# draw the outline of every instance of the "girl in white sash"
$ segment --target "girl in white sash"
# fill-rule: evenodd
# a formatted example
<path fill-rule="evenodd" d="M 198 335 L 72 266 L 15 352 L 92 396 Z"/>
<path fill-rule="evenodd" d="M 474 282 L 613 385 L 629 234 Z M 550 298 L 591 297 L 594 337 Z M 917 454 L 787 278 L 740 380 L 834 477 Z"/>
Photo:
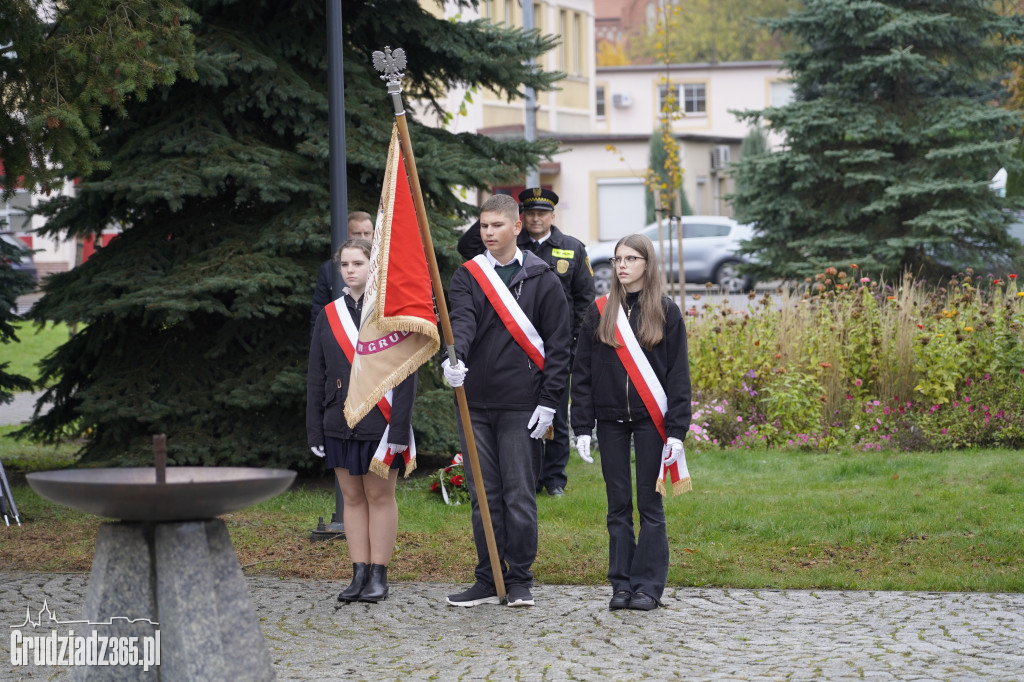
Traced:
<path fill-rule="evenodd" d="M 586 313 L 580 332 L 571 385 L 571 422 L 580 456 L 589 463 L 591 434 L 596 425 L 608 503 L 609 577 L 614 594 L 609 609 L 651 610 L 659 607 L 668 576 L 669 552 L 664 509 L 659 488 L 665 469 L 677 471 L 683 457 L 683 441 L 691 420 L 691 393 L 685 328 L 679 307 L 662 293 L 658 260 L 651 241 L 643 235 L 630 235 L 617 242 L 614 260 L 616 279 L 608 296 L 599 298 Z M 639 535 L 634 535 L 630 459 L 631 440 L 635 456 L 637 503 L 640 521 Z"/>
<path fill-rule="evenodd" d="M 386 443 L 391 452 L 400 453 L 408 449 L 411 435 L 411 412 L 416 390 L 416 373 L 393 389 L 391 403 L 378 404 L 353 430 L 348 427 L 343 412 L 347 392 L 356 332 L 359 326 L 363 294 L 368 280 L 371 242 L 361 239 L 350 239 L 341 245 L 336 259 L 346 286 L 343 296 L 327 305 L 318 315 L 311 341 L 307 380 L 307 441 L 314 454 L 326 458 L 326 466 L 334 469 L 343 496 L 345 533 L 353 568 L 353 582 L 337 596 L 340 602 L 379 602 L 388 595 L 387 570 L 396 538 L 398 514 L 395 492 L 398 469 L 404 461 L 402 456 L 395 456 L 386 476 L 370 472 L 371 459 L 387 431 Z"/>

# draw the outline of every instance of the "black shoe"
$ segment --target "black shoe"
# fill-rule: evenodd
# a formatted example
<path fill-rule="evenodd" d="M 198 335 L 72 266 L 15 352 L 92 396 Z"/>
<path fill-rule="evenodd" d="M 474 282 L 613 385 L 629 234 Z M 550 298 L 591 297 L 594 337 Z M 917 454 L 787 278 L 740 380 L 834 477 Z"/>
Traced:
<path fill-rule="evenodd" d="M 356 601 L 366 582 L 367 576 L 367 564 L 362 562 L 353 564 L 353 579 L 350 585 L 338 595 L 337 601 L 347 603 Z"/>
<path fill-rule="evenodd" d="M 367 582 L 357 598 L 361 602 L 376 603 L 386 599 L 388 595 L 387 570 L 387 565 L 370 564 Z"/>
<path fill-rule="evenodd" d="M 484 604 L 500 604 L 501 602 L 497 595 L 495 587 L 477 582 L 468 589 L 460 593 L 449 595 L 446 600 L 448 604 L 454 606 L 471 607 Z"/>
<path fill-rule="evenodd" d="M 659 602 L 652 597 L 641 592 L 638 592 L 633 594 L 629 601 L 628 608 L 634 610 L 650 611 L 658 608 Z"/>
<path fill-rule="evenodd" d="M 522 607 L 533 606 L 535 602 L 528 586 L 522 585 L 512 585 L 508 587 L 507 602 L 507 606 L 512 607 Z"/>
<path fill-rule="evenodd" d="M 548 489 L 548 495 L 556 497 L 564 496 L 564 489 L 560 486 L 556 486 L 556 487 Z"/>
<path fill-rule="evenodd" d="M 609 604 L 609 610 L 618 610 L 630 608 L 630 604 L 632 595 L 629 591 L 623 590 L 615 592 Z"/>

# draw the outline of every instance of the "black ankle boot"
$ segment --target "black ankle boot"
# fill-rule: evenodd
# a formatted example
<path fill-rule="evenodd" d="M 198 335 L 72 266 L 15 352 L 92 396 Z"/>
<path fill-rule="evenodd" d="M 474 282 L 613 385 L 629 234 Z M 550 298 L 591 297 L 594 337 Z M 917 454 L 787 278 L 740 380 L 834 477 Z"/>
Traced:
<path fill-rule="evenodd" d="M 366 584 L 368 575 L 368 564 L 361 562 L 353 564 L 353 579 L 351 584 L 339 594 L 337 600 L 340 602 L 350 602 L 357 601 L 361 592 Z"/>
<path fill-rule="evenodd" d="M 388 594 L 387 573 L 387 565 L 370 564 L 369 569 L 369 574 L 366 583 L 358 597 L 358 601 L 365 602 L 375 603 L 386 599 Z"/>

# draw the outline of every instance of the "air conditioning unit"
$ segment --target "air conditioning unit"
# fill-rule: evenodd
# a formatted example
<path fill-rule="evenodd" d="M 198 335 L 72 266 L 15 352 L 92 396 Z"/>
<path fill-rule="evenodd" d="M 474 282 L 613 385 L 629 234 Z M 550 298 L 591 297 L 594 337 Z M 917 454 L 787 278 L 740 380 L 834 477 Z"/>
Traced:
<path fill-rule="evenodd" d="M 629 108 L 632 104 L 632 99 L 630 95 L 626 94 L 613 94 L 613 106 L 616 108 Z"/>
<path fill-rule="evenodd" d="M 730 162 L 730 147 L 726 145 L 720 145 L 713 148 L 710 153 L 710 166 L 712 171 L 725 170 L 728 166 Z"/>

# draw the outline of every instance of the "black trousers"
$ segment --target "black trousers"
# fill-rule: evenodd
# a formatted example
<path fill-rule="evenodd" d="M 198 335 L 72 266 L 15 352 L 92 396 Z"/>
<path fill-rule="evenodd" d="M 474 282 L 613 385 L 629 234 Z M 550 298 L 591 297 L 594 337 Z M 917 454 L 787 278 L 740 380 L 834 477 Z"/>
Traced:
<path fill-rule="evenodd" d="M 557 408 L 553 423 L 553 439 L 543 441 L 543 455 L 536 489 L 538 493 L 544 488 L 550 491 L 557 487 L 565 488 L 567 484 L 566 468 L 570 457 L 570 443 L 568 423 L 569 391 L 568 385 Z"/>
<path fill-rule="evenodd" d="M 608 505 L 607 522 L 609 537 L 609 564 L 608 577 L 614 591 L 642 592 L 660 601 L 667 581 L 669 554 L 666 523 L 662 497 L 655 488 L 661 468 L 663 441 L 651 419 L 626 422 L 598 420 L 596 426 L 601 465 L 606 487 Z M 638 535 L 634 535 L 630 443 L 631 439 L 635 450 L 636 485 L 640 527 Z"/>
<path fill-rule="evenodd" d="M 493 410 L 470 408 L 470 417 L 504 583 L 508 587 L 514 585 L 533 586 L 532 565 L 536 557 L 538 540 L 536 496 L 534 487 L 541 458 L 541 445 L 539 440 L 531 438 L 527 426 L 533 411 Z M 477 494 L 478 485 L 466 454 L 465 466 L 472 505 L 472 527 L 478 558 L 475 574 L 476 581 L 493 586 L 495 582 L 489 555 Z M 468 452 L 463 438 L 463 453 Z M 456 414 L 461 427 L 461 415 Z"/>

